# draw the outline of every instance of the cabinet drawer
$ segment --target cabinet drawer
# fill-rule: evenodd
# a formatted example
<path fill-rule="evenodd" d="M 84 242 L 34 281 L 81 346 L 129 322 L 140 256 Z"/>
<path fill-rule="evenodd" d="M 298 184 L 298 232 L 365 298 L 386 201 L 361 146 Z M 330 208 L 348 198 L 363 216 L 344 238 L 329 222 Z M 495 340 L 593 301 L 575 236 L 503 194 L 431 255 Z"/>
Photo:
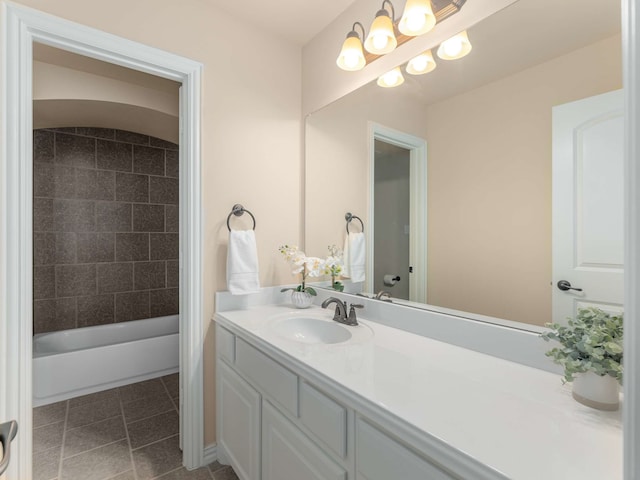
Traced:
<path fill-rule="evenodd" d="M 456 478 L 418 455 L 359 417 L 356 428 L 356 438 L 357 478 L 369 480 L 387 480 L 391 479 L 414 480 L 455 480 Z"/>
<path fill-rule="evenodd" d="M 310 385 L 305 382 L 301 382 L 300 387 L 300 418 L 302 423 L 321 440 L 335 453 L 343 458 L 346 458 L 347 416 L 347 412 L 345 408 Z"/>
<path fill-rule="evenodd" d="M 236 338 L 236 350 L 235 365 L 238 370 L 249 379 L 251 383 L 268 395 L 282 407 L 295 416 L 298 416 L 298 377 L 287 369 L 241 339 Z"/>
<path fill-rule="evenodd" d="M 218 325 L 217 324 L 216 335 L 216 350 L 219 357 L 222 358 L 232 364 L 234 363 L 235 359 L 235 335 L 226 329 Z"/>
<path fill-rule="evenodd" d="M 347 480 L 347 471 L 342 467 L 336 464 L 313 442 L 272 406 L 267 402 L 263 400 L 262 457 L 262 480 Z"/>

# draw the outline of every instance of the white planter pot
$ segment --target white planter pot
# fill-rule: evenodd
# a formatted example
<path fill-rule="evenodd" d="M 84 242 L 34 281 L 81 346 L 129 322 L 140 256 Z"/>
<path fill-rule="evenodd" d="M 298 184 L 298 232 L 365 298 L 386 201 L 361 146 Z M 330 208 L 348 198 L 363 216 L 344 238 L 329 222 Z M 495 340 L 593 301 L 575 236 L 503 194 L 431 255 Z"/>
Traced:
<path fill-rule="evenodd" d="M 293 305 L 297 308 L 303 309 L 311 306 L 313 299 L 312 295 L 307 292 L 301 292 L 293 291 L 291 296 Z"/>
<path fill-rule="evenodd" d="M 575 376 L 572 393 L 573 398 L 580 403 L 596 409 L 611 411 L 616 411 L 619 407 L 619 384 L 617 379 L 608 375 L 602 376 L 596 374 L 592 372 L 586 372 Z"/>

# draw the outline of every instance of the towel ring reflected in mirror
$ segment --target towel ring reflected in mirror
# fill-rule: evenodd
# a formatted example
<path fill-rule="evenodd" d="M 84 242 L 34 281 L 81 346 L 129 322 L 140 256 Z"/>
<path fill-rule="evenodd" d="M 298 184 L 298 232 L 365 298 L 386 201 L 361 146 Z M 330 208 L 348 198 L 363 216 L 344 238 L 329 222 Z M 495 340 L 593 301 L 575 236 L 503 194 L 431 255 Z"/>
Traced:
<path fill-rule="evenodd" d="M 246 209 L 240 204 L 236 204 L 232 207 L 232 211 L 228 215 L 226 223 L 229 231 L 231 231 L 230 222 L 232 215 L 239 217 L 243 215 L 244 213 L 248 213 L 252 219 L 253 223 L 253 231 L 256 227 L 256 221 L 254 215 L 250 211 Z"/>
<path fill-rule="evenodd" d="M 346 227 L 347 234 L 349 234 L 349 225 L 353 219 L 357 219 L 360 222 L 361 226 L 361 231 L 364 232 L 364 226 L 363 222 L 360 217 L 353 215 L 349 212 L 345 213 Z"/>

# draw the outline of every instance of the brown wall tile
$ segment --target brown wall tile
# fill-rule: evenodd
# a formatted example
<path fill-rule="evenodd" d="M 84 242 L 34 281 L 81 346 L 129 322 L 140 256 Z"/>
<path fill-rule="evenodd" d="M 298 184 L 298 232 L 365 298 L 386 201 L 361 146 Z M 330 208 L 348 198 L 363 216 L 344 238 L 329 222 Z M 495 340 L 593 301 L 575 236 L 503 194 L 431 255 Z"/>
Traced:
<path fill-rule="evenodd" d="M 102 128 L 86 127 L 77 127 L 75 132 L 79 135 L 87 136 L 105 139 L 109 139 L 113 140 L 115 137 L 115 130 L 113 129 Z"/>
<path fill-rule="evenodd" d="M 55 267 L 56 287 L 56 296 L 61 297 L 92 295 L 96 293 L 96 265 L 60 265 Z"/>
<path fill-rule="evenodd" d="M 172 150 L 165 150 L 165 175 L 168 177 L 179 178 L 179 152 Z"/>
<path fill-rule="evenodd" d="M 53 200 L 49 198 L 34 198 L 33 213 L 33 227 L 34 231 L 53 231 Z"/>
<path fill-rule="evenodd" d="M 150 315 L 154 317 L 177 314 L 179 310 L 179 303 L 178 288 L 173 289 L 155 290 L 150 290 Z"/>
<path fill-rule="evenodd" d="M 54 132 L 47 130 L 35 130 L 33 134 L 33 162 L 45 162 L 50 163 L 54 161 Z"/>
<path fill-rule="evenodd" d="M 151 233 L 150 236 L 151 256 L 151 260 L 160 260 L 177 259 L 179 252 L 179 235 L 171 233 Z"/>
<path fill-rule="evenodd" d="M 70 135 L 59 133 L 55 133 L 55 162 L 57 163 L 80 167 L 95 168 L 96 148 L 96 140 L 93 138 Z"/>
<path fill-rule="evenodd" d="M 78 327 L 82 327 L 114 323 L 114 313 L 115 303 L 113 294 L 96 295 L 77 298 L 77 319 Z"/>
<path fill-rule="evenodd" d="M 115 200 L 115 172 L 109 171 L 81 169 L 76 169 L 76 196 L 80 199 L 103 200 Z"/>
<path fill-rule="evenodd" d="M 168 288 L 175 288 L 179 287 L 179 260 L 167 260 L 166 263 L 166 280 Z"/>
<path fill-rule="evenodd" d="M 114 170 L 126 172 L 132 172 L 133 149 L 132 145 L 123 143 L 101 140 L 97 140 L 97 167 L 100 169 Z"/>
<path fill-rule="evenodd" d="M 97 128 L 70 127 L 57 129 L 34 131 L 34 331 L 42 332 L 137 319 L 176 313 L 178 308 L 178 229 L 178 145 L 136 133 Z"/>
<path fill-rule="evenodd" d="M 133 170 L 135 173 L 139 173 L 151 175 L 158 175 L 163 176 L 165 171 L 164 158 L 164 149 L 143 146 L 135 145 L 133 151 Z"/>
<path fill-rule="evenodd" d="M 72 264 L 76 263 L 76 250 L 77 242 L 76 233 L 70 232 L 55 232 L 56 239 L 55 252 L 56 264 Z"/>
<path fill-rule="evenodd" d="M 149 291 L 136 292 L 120 293 L 116 294 L 116 310 L 115 321 L 119 322 L 142 319 L 146 318 L 150 318 L 149 299 Z"/>
<path fill-rule="evenodd" d="M 106 203 L 98 202 L 96 205 L 96 230 L 102 232 L 129 232 L 132 228 L 132 205 L 128 203 L 110 202 Z"/>
<path fill-rule="evenodd" d="M 44 299 L 55 298 L 56 294 L 55 286 L 56 284 L 55 266 L 34 266 L 33 281 L 33 295 L 34 299 Z"/>
<path fill-rule="evenodd" d="M 177 205 L 165 205 L 165 231 L 170 232 L 177 233 L 179 230 L 179 209 Z"/>
<path fill-rule="evenodd" d="M 116 175 L 116 200 L 123 202 L 134 202 L 149 203 L 149 177 L 145 175 L 129 174 L 117 172 Z"/>
<path fill-rule="evenodd" d="M 66 199 L 71 199 L 76 198 L 76 180 L 75 169 L 76 168 L 64 165 L 55 165 L 53 169 L 53 176 L 51 180 L 53 184 L 53 192 L 52 196 L 55 198 Z"/>
<path fill-rule="evenodd" d="M 76 328 L 76 297 L 55 299 L 41 300 L 34 301 L 34 308 L 33 312 L 34 318 L 34 332 L 35 334 Z"/>
<path fill-rule="evenodd" d="M 164 205 L 133 204 L 133 230 L 137 232 L 165 232 L 165 209 Z"/>
<path fill-rule="evenodd" d="M 116 233 L 116 261 L 149 261 L 149 233 Z"/>
<path fill-rule="evenodd" d="M 133 263 L 108 263 L 106 264 L 101 264 L 97 266 L 98 287 L 98 293 L 103 293 L 124 292 L 133 290 Z"/>
<path fill-rule="evenodd" d="M 165 288 L 165 268 L 165 262 L 160 261 L 158 262 L 136 262 L 134 265 L 134 290 L 143 290 Z"/>
<path fill-rule="evenodd" d="M 55 233 L 34 232 L 33 239 L 33 259 L 34 265 L 47 265 L 54 264 L 56 259 L 55 242 Z"/>
<path fill-rule="evenodd" d="M 149 177 L 149 199 L 150 203 L 178 204 L 179 196 L 179 192 L 178 179 L 161 177 L 153 177 Z"/>
<path fill-rule="evenodd" d="M 157 147 L 165 149 L 174 150 L 178 150 L 179 148 L 178 144 L 157 138 L 153 137 L 150 137 L 150 146 Z"/>
<path fill-rule="evenodd" d="M 114 262 L 115 258 L 115 233 L 77 233 L 77 263 L 91 263 Z"/>
<path fill-rule="evenodd" d="M 95 203 L 91 201 L 78 200 L 53 199 L 53 227 L 56 231 L 77 232 L 88 232 L 95 231 Z"/>
<path fill-rule="evenodd" d="M 54 183 L 53 179 L 54 165 L 46 163 L 34 164 L 33 175 L 33 193 L 35 197 L 53 197 L 54 193 Z"/>
<path fill-rule="evenodd" d="M 116 130 L 116 140 L 122 142 L 134 144 L 149 145 L 149 136 L 133 132 L 120 130 Z"/>

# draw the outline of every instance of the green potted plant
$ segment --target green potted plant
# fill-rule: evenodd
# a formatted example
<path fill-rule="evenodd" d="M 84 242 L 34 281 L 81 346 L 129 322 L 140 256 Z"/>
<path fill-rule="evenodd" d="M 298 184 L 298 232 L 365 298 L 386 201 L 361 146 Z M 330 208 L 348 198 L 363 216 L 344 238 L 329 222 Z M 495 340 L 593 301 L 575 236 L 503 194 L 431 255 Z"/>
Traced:
<path fill-rule="evenodd" d="M 561 344 L 545 353 L 555 362 L 564 367 L 563 383 L 573 381 L 573 397 L 579 402 L 592 407 L 604 410 L 617 410 L 619 403 L 619 386 L 622 382 L 623 336 L 623 315 L 613 315 L 594 307 L 579 309 L 575 318 L 569 318 L 567 326 L 552 322 L 545 325 L 551 329 L 540 336 L 546 341 L 555 341 Z"/>
<path fill-rule="evenodd" d="M 292 246 L 284 245 L 279 248 L 280 253 L 284 256 L 285 260 L 292 265 L 292 274 L 301 274 L 302 280 L 300 284 L 295 287 L 282 288 L 280 292 L 292 291 L 292 302 L 296 308 L 308 308 L 312 303 L 312 297 L 318 294 L 312 287 L 306 285 L 306 281 L 307 277 L 316 277 L 320 275 L 323 267 L 323 261 L 315 257 L 307 257 L 303 251 L 299 250 L 297 246 Z"/>
<path fill-rule="evenodd" d="M 330 245 L 328 248 L 329 254 L 324 261 L 322 274 L 331 276 L 331 288 L 340 292 L 344 291 L 344 283 L 335 279 L 343 273 L 343 252 L 335 245 Z"/>

